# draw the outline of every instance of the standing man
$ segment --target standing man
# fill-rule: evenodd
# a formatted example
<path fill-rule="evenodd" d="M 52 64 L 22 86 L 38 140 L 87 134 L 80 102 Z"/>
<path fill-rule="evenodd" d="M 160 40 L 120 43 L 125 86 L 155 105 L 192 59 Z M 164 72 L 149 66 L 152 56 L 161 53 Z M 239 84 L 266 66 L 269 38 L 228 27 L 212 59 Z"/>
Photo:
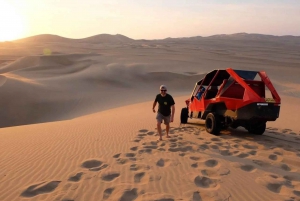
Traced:
<path fill-rule="evenodd" d="M 163 120 L 166 127 L 166 136 L 167 138 L 171 137 L 169 135 L 170 122 L 173 122 L 174 118 L 175 108 L 175 103 L 173 97 L 169 94 L 167 94 L 167 88 L 165 85 L 161 85 L 160 88 L 160 94 L 157 95 L 153 104 L 153 108 L 152 109 L 154 113 L 156 112 L 155 109 L 156 104 L 158 103 L 158 109 L 156 118 L 157 120 L 157 129 L 160 137 L 159 140 L 162 140 L 162 137 L 161 124 Z"/>

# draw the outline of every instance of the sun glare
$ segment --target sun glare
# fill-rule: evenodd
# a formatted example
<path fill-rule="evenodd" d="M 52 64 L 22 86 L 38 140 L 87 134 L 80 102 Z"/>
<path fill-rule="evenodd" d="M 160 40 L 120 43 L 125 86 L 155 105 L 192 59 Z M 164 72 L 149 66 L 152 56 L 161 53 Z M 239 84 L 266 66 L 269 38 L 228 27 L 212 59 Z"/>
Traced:
<path fill-rule="evenodd" d="M 16 39 L 20 37 L 24 34 L 25 29 L 24 28 L 24 20 L 20 14 L 14 9 L 14 7 L 5 2 L 1 1 L 0 6 L 0 41 L 7 41 Z"/>

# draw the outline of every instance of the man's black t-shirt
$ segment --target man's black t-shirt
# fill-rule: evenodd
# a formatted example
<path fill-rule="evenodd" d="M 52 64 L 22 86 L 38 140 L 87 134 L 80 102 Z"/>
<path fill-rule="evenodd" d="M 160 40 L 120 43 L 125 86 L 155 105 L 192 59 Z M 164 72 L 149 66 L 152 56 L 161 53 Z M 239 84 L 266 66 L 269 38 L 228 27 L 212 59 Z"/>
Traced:
<path fill-rule="evenodd" d="M 171 113 L 171 109 L 170 107 L 175 104 L 174 100 L 172 96 L 168 94 L 167 93 L 165 97 L 164 97 L 160 94 L 158 94 L 155 99 L 156 103 L 157 101 L 159 105 L 158 110 L 159 113 L 165 116 L 169 116 Z"/>

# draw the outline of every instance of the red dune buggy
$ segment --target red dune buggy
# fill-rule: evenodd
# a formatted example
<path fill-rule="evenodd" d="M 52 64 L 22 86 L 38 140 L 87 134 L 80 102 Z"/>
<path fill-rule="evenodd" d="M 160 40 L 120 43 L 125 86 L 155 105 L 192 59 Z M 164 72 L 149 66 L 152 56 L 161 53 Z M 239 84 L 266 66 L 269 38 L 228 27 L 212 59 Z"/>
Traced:
<path fill-rule="evenodd" d="M 187 106 L 181 110 L 181 123 L 183 124 L 187 123 L 188 119 L 196 118 L 205 120 L 205 127 L 207 132 L 213 134 L 219 134 L 220 131 L 229 128 L 227 127 L 236 128 L 240 126 L 245 128 L 250 133 L 261 135 L 265 132 L 267 121 L 275 121 L 279 116 L 280 106 L 281 100 L 279 96 L 267 75 L 264 71 L 257 71 L 235 70 L 231 68 L 228 68 L 224 70 L 214 70 L 208 73 L 199 81 L 196 84 L 190 98 L 185 101 Z"/>

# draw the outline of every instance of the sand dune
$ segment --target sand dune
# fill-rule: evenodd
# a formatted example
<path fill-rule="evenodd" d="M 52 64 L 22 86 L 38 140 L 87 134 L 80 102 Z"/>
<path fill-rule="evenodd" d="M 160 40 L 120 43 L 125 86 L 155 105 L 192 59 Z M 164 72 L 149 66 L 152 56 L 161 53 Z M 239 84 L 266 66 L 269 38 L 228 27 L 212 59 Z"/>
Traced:
<path fill-rule="evenodd" d="M 62 43 L 66 42 L 68 43 L 72 42 L 91 43 L 109 43 L 126 42 L 130 42 L 134 40 L 119 34 L 114 35 L 106 34 L 101 34 L 85 38 L 79 39 L 72 39 L 59 36 L 55 35 L 47 34 L 41 34 L 43 35 L 38 35 L 25 38 L 21 39 L 15 40 L 15 42 L 28 43 L 46 43 L 51 42 Z"/>
<path fill-rule="evenodd" d="M 5 120 L 0 123 L 1 127 L 12 126 L 62 120 L 72 118 L 102 110 L 131 103 L 149 100 L 149 96 L 144 94 L 157 92 L 157 83 L 162 81 L 167 82 L 170 87 L 177 89 L 177 93 L 181 93 L 187 89 L 190 89 L 198 79 L 196 75 L 191 75 L 168 72 L 149 72 L 148 69 L 151 68 L 151 64 L 143 63 L 122 63 L 118 62 L 112 63 L 112 60 L 102 55 L 92 54 L 71 54 L 69 55 L 37 56 L 29 56 L 21 58 L 3 67 L 1 70 L 6 81 L 2 83 L 2 89 L 0 92 L 4 98 L 0 101 L 4 106 L 9 102 L 13 103 L 2 110 L 1 116 Z M 24 101 L 15 98 L 17 93 Z M 35 117 L 29 117 L 29 112 L 33 113 Z M 30 104 L 30 108 L 24 106 Z M 14 112 L 19 113 L 16 116 Z M 139 83 L 138 87 L 135 83 Z"/>
<path fill-rule="evenodd" d="M 195 120 L 191 122 L 197 124 L 179 125 L 179 113 L 171 129 L 171 139 L 157 142 L 157 135 L 153 121 L 154 113 L 140 113 L 151 105 L 152 101 L 113 109 L 67 121 L 8 128 L 3 128 L 1 135 L 1 166 L 5 175 L 1 178 L 2 183 L 7 183 L 2 188 L 1 199 L 11 200 L 24 198 L 54 200 L 169 200 L 225 200 L 229 198 L 233 200 L 283 200 L 292 197 L 298 197 L 300 180 L 299 175 L 299 130 L 285 129 L 269 127 L 264 136 L 256 136 L 250 135 L 244 130 L 229 130 L 216 137 L 206 133 L 202 123 Z M 178 107 L 183 105 L 185 97 L 177 97 Z M 30 147 L 23 152 L 24 147 Z M 19 177 L 12 177 L 17 173 Z"/>
<path fill-rule="evenodd" d="M 0 128 L 0 200 L 68 200 L 173 201 L 177 200 L 194 201 L 235 201 L 300 200 L 300 158 L 299 97 L 299 70 L 296 66 L 300 63 L 299 46 L 288 43 L 284 46 L 279 46 L 270 39 L 268 43 L 252 43 L 237 41 L 225 41 L 219 43 L 219 39 L 183 40 L 135 41 L 119 36 L 120 42 L 110 43 L 111 37 L 102 37 L 107 43 L 97 43 L 98 37 L 93 38 L 94 43 L 67 41 L 46 35 L 34 43 L 13 42 L 13 46 L 0 46 L 0 91 L 1 99 Z M 250 135 L 244 128 L 229 129 L 216 136 L 206 133 L 202 121 L 194 119 L 181 126 L 179 120 L 180 111 L 194 86 L 204 72 L 227 67 L 242 69 L 266 70 L 282 99 L 280 118 L 274 122 L 268 122 L 266 131 L 263 136 Z M 175 121 L 171 125 L 170 138 L 158 142 L 154 114 L 151 109 L 154 98 L 160 84 L 166 84 L 176 103 Z M 42 55 L 46 47 L 57 54 Z"/>

